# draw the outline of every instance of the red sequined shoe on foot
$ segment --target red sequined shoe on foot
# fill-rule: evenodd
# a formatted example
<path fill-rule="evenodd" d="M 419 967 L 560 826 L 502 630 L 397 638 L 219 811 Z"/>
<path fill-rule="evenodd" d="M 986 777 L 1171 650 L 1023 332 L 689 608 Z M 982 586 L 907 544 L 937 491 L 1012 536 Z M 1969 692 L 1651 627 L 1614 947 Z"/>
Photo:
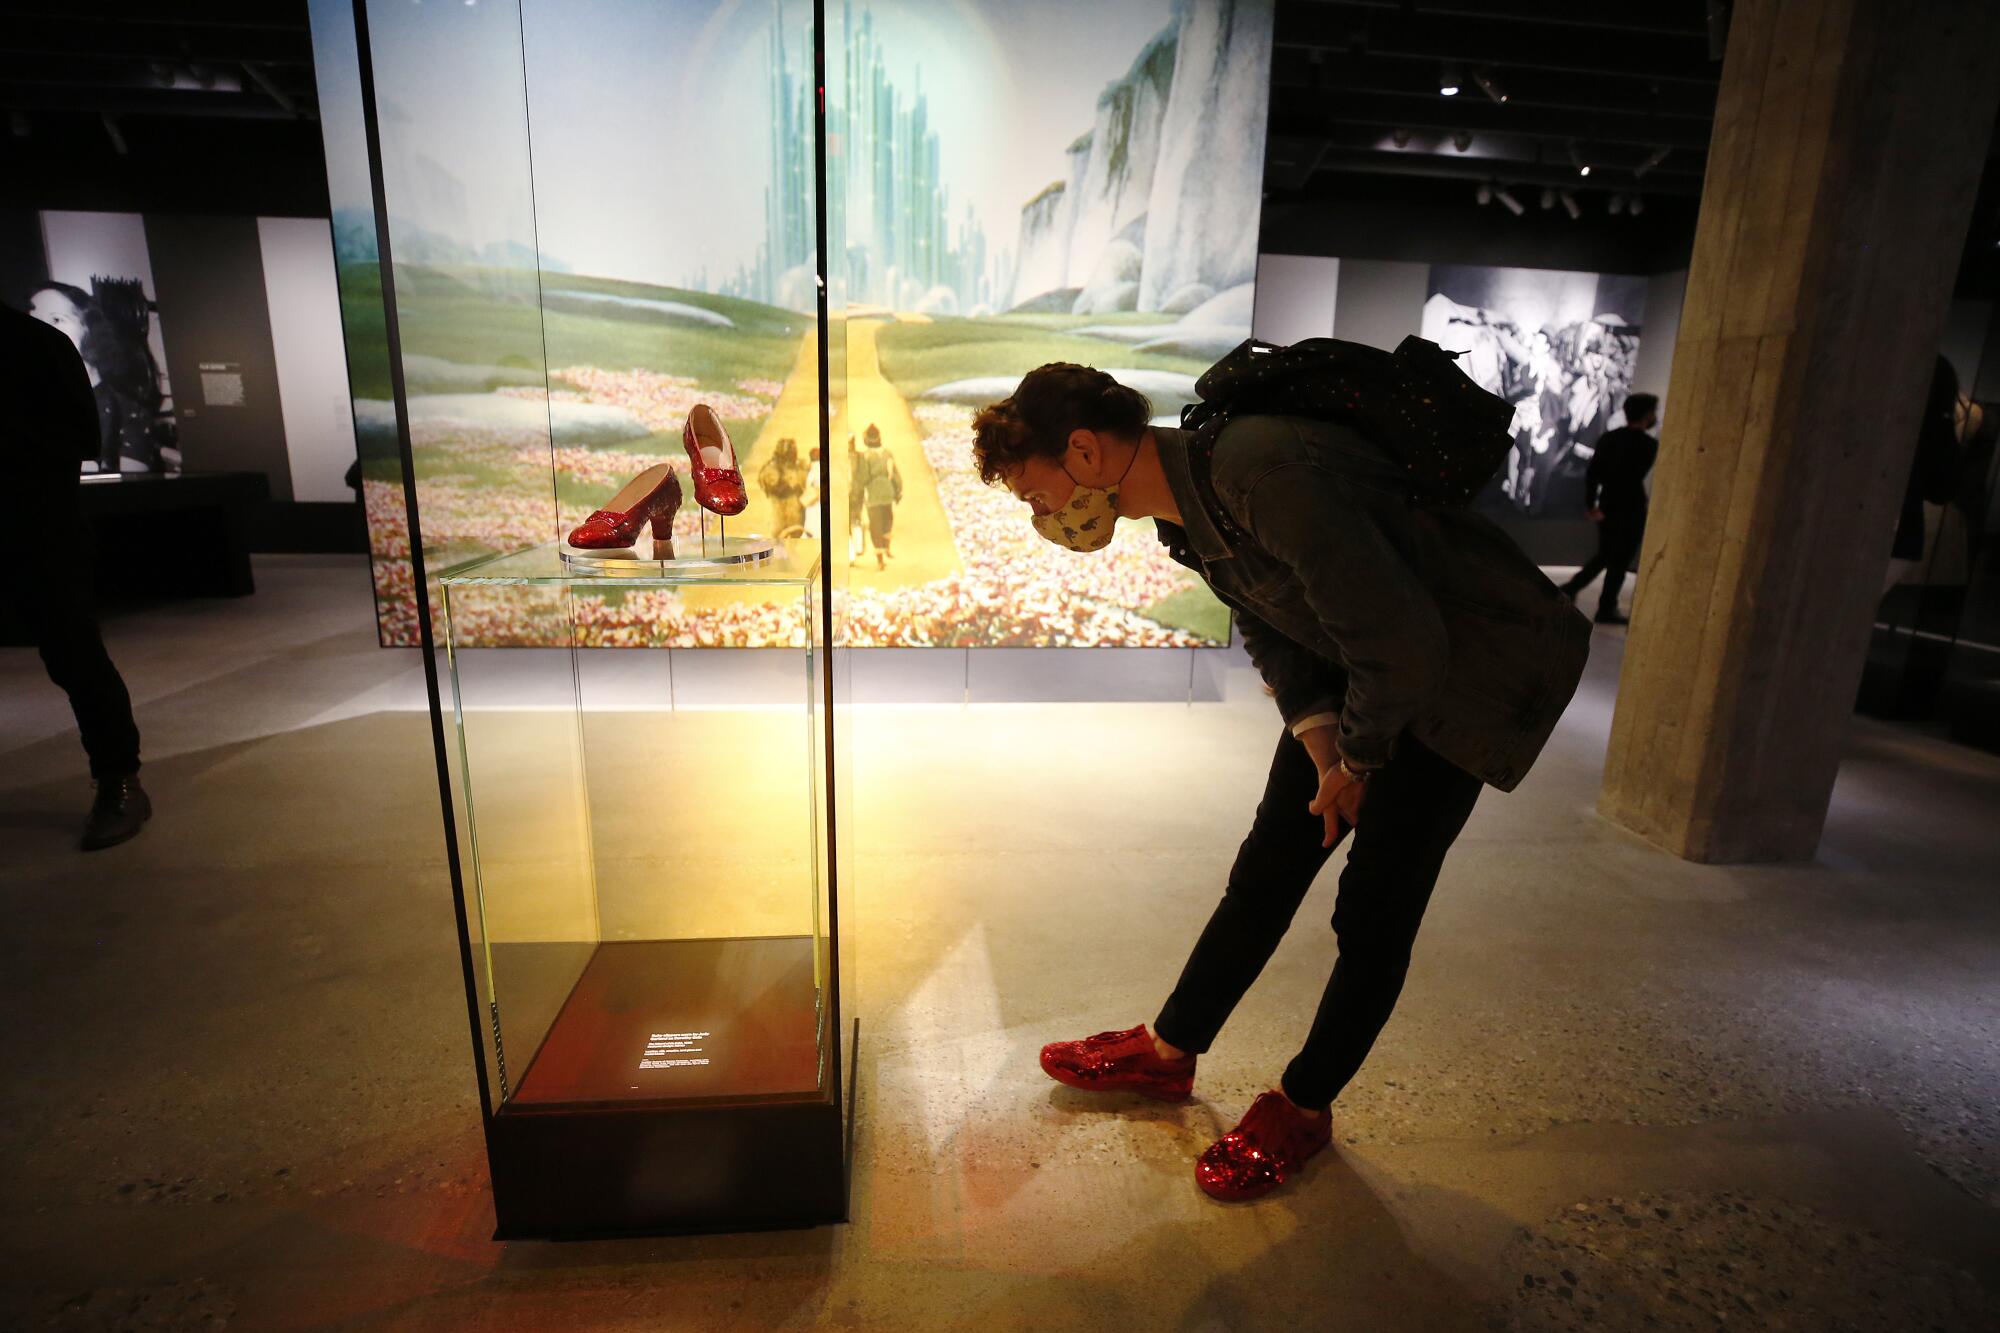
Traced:
<path fill-rule="evenodd" d="M 1196 1163 L 1197 1182 L 1207 1194 L 1224 1201 L 1247 1201 L 1269 1193 L 1298 1171 L 1304 1162 L 1331 1142 L 1331 1112 L 1309 1117 L 1278 1091 L 1262 1093 L 1236 1127 L 1205 1150 Z"/>
<path fill-rule="evenodd" d="M 1041 1049 L 1041 1066 L 1049 1076 L 1068 1087 L 1090 1092 L 1133 1092 L 1162 1101 L 1180 1101 L 1190 1096 L 1197 1057 L 1190 1055 L 1174 1062 L 1160 1058 L 1145 1024 L 1128 1030 L 1103 1032 L 1081 1040 L 1051 1043 Z"/>

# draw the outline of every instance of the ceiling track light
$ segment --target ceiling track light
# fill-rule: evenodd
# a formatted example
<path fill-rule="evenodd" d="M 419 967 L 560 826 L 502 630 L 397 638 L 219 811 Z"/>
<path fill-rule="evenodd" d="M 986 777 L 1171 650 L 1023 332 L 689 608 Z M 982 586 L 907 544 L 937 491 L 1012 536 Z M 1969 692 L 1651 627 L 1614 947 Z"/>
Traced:
<path fill-rule="evenodd" d="M 1453 137 L 1453 144 L 1456 151 L 1462 153 L 1469 151 L 1473 141 L 1473 136 L 1471 132 L 1462 130 L 1456 132 Z"/>
<path fill-rule="evenodd" d="M 1494 192 L 1494 197 L 1515 216 L 1521 216 L 1525 211 L 1525 207 L 1517 197 L 1504 187 L 1499 187 Z"/>
<path fill-rule="evenodd" d="M 1473 71 L 1473 81 L 1495 104 L 1505 104 L 1508 100 L 1509 96 L 1505 89 L 1497 82 L 1487 70 L 1480 69 Z"/>
<path fill-rule="evenodd" d="M 1438 91 L 1441 96 L 1450 97 L 1458 95 L 1462 87 L 1462 80 L 1459 68 L 1456 62 L 1446 61 L 1441 65 Z"/>
<path fill-rule="evenodd" d="M 25 139 L 31 137 L 31 125 L 27 114 L 23 111 L 15 110 L 10 114 L 10 126 L 11 134 L 16 138 Z"/>
<path fill-rule="evenodd" d="M 1492 202 L 1493 194 L 1491 185 L 1487 183 L 1480 183 L 1476 190 L 1476 200 L 1479 205 L 1486 206 Z"/>
<path fill-rule="evenodd" d="M 1607 202 L 1608 213 L 1614 216 L 1621 214 L 1624 210 L 1625 197 L 1618 193 L 1612 193 Z"/>
<path fill-rule="evenodd" d="M 1556 203 L 1556 191 L 1551 187 L 1544 187 L 1540 196 L 1540 207 L 1544 210 L 1552 210 Z"/>
<path fill-rule="evenodd" d="M 1581 209 L 1573 193 L 1568 190 L 1564 190 L 1559 193 L 1560 200 L 1565 210 L 1574 221 L 1581 218 Z"/>
<path fill-rule="evenodd" d="M 1670 154 L 1672 150 L 1670 146 L 1661 146 L 1654 149 L 1650 155 L 1638 166 L 1634 168 L 1634 175 L 1636 179 L 1643 179 L 1645 175 L 1662 164 Z"/>
<path fill-rule="evenodd" d="M 1392 129 L 1391 134 L 1392 141 L 1397 148 L 1404 148 L 1408 146 L 1412 134 L 1408 128 L 1399 126 Z"/>
<path fill-rule="evenodd" d="M 128 154 L 129 148 L 126 140 L 117 122 L 110 113 L 105 112 L 100 115 L 102 125 L 116 153 L 122 156 Z"/>
<path fill-rule="evenodd" d="M 1628 206 L 1629 212 L 1632 216 L 1639 216 L 1643 211 L 1644 201 L 1642 195 L 1634 194 L 1631 198 Z"/>
<path fill-rule="evenodd" d="M 1587 178 L 1591 175 L 1592 167 L 1583 157 L 1575 140 L 1569 140 L 1567 146 L 1568 155 L 1572 163 L 1578 170 L 1579 176 Z"/>

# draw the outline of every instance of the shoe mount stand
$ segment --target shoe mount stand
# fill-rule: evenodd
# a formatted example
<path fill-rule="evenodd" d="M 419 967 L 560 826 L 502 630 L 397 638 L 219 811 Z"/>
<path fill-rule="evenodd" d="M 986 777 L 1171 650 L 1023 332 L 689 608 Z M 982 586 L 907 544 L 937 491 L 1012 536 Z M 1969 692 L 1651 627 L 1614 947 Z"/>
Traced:
<path fill-rule="evenodd" d="M 574 548 L 564 542 L 559 549 L 564 564 L 576 571 L 604 575 L 665 574 L 673 571 L 760 564 L 769 560 L 780 550 L 775 539 L 757 534 L 729 536 L 724 517 L 713 515 L 705 508 L 700 511 L 701 525 L 697 541 L 690 543 L 644 537 L 632 547 L 603 549 Z"/>

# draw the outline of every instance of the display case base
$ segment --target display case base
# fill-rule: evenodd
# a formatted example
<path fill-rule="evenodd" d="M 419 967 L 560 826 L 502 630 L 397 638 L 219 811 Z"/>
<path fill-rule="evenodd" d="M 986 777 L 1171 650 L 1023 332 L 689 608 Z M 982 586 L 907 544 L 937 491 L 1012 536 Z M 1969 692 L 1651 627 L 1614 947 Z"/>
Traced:
<path fill-rule="evenodd" d="M 687 538 L 671 543 L 644 537 L 632 547 L 604 549 L 578 548 L 563 542 L 559 550 L 564 565 L 577 573 L 595 576 L 669 576 L 680 571 L 695 571 L 708 568 L 761 564 L 772 559 L 779 547 L 770 537 L 752 534 L 743 536 L 712 536 L 704 538 Z"/>
<path fill-rule="evenodd" d="M 840 1108 L 827 1098 L 810 1101 L 625 1107 L 581 1111 L 504 1108 L 493 1117 L 488 1141 L 498 1239 L 575 1239 L 609 1235 L 795 1227 L 842 1221 L 846 1215 L 845 1140 Z"/>
<path fill-rule="evenodd" d="M 510 1097 L 493 1119 L 489 1144 L 499 1233 L 504 1237 L 546 1237 L 807 1225 L 838 1220 L 845 1214 L 845 1131 L 821 1049 L 821 1017 L 812 938 L 804 936 L 604 942 L 593 949 Z M 533 950 L 547 945 L 495 946 L 495 968 L 510 966 L 506 950 Z"/>

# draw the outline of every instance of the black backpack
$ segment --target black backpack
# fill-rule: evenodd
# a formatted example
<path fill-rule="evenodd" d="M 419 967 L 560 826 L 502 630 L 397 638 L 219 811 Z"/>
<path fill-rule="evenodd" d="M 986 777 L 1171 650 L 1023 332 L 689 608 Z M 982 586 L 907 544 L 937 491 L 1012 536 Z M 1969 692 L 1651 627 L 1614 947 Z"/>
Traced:
<path fill-rule="evenodd" d="M 1371 346 L 1329 338 L 1309 339 L 1284 347 L 1248 339 L 1205 372 L 1195 384 L 1200 400 L 1182 409 L 1182 427 L 1202 434 L 1209 445 L 1234 415 L 1283 415 L 1330 421 L 1350 427 L 1392 453 L 1407 469 L 1413 502 L 1430 505 L 1464 505 L 1477 495 L 1501 467 L 1511 442 L 1514 405 L 1480 387 L 1457 366 L 1455 355 L 1426 340 L 1410 335 L 1391 353 Z"/>

